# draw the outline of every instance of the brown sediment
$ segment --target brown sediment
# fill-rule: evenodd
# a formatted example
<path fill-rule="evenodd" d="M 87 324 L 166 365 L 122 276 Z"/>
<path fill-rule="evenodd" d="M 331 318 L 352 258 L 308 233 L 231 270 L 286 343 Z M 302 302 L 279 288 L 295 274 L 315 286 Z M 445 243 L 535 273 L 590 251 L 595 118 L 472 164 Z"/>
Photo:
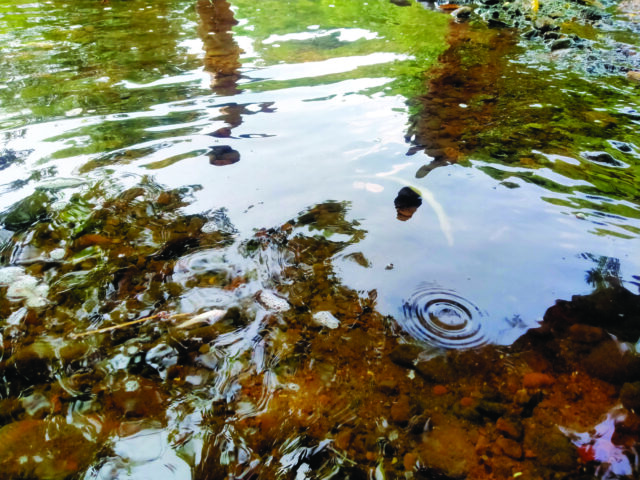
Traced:
<path fill-rule="evenodd" d="M 249 259 L 273 250 L 288 253 L 292 261 L 283 268 L 276 288 L 291 308 L 265 316 L 256 336 L 266 361 L 256 366 L 252 347 L 236 353 L 215 342 L 226 334 L 239 334 L 253 313 L 233 306 L 217 323 L 188 331 L 175 328 L 170 322 L 145 322 L 81 338 L 61 348 L 39 338 L 45 335 L 63 335 L 65 329 L 87 327 L 88 314 L 76 319 L 78 289 L 60 282 L 52 291 L 56 305 L 40 316 L 33 313 L 3 339 L 5 359 L 0 359 L 0 372 L 6 384 L 0 404 L 0 466 L 17 477 L 30 475 L 33 463 L 20 463 L 25 455 L 45 457 L 51 470 L 80 474 L 115 436 L 133 435 L 149 421 L 165 427 L 174 413 L 206 408 L 196 434 L 203 436 L 202 460 L 192 468 L 196 479 L 245 478 L 295 478 L 297 465 L 287 465 L 294 453 L 320 477 L 334 471 L 334 478 L 375 478 L 377 471 L 389 478 L 430 478 L 505 479 L 519 477 L 537 480 L 595 474 L 596 468 L 607 469 L 596 444 L 577 444 L 572 432 L 588 436 L 613 411 L 611 448 L 632 456 L 640 441 L 640 420 L 636 414 L 640 384 L 640 360 L 611 338 L 612 331 L 629 341 L 638 341 L 640 297 L 613 284 L 550 306 L 540 327 L 525 334 L 512 346 L 443 351 L 434 356 L 428 346 L 399 337 L 393 320 L 376 312 L 376 292 L 360 293 L 339 283 L 332 262 L 350 243 L 308 233 L 327 230 L 351 237 L 354 243 L 366 234 L 357 223 L 345 220 L 346 206 L 336 201 L 316 205 L 279 228 L 262 229 L 244 244 Z M 179 214 L 182 201 L 178 192 L 160 196 L 154 186 L 124 191 L 117 199 L 96 207 L 78 239 L 101 232 L 119 242 L 68 242 L 67 253 L 71 258 L 89 246 L 117 259 L 119 271 L 110 270 L 81 287 L 104 282 L 102 288 L 111 292 L 102 305 L 100 322 L 122 323 L 122 314 L 177 301 L 187 288 L 212 287 L 239 293 L 251 282 L 249 272 L 226 275 L 205 271 L 183 287 L 170 279 L 181 256 L 201 247 L 223 250 L 225 238 L 221 232 L 203 233 L 204 218 Z M 83 440 L 83 428 L 97 431 L 71 465 L 57 462 L 64 451 L 50 445 L 24 445 L 15 439 L 21 435 L 39 436 L 51 424 L 58 429 L 58 438 L 72 447 Z M 340 322 L 334 329 L 313 322 L 313 312 L 328 311 Z M 171 353 L 175 362 L 161 367 L 149 358 L 158 347 Z M 126 346 L 128 366 L 114 372 L 105 367 Z M 86 402 L 86 412 L 76 418 L 70 414 L 78 401 Z M 82 264 L 59 266 L 61 276 L 78 271 Z M 10 306 L 0 303 L 4 317 L 10 315 Z M 137 247 L 128 254 L 122 247 L 126 242 Z M 195 406 L 189 403 L 189 395 L 201 396 Z M 34 234 L 34 243 L 52 241 Z M 206 365 L 205 356 L 220 363 Z M 131 302 L 123 311 L 119 302 Z"/>
<path fill-rule="evenodd" d="M 513 48 L 517 39 L 514 33 L 507 30 L 477 30 L 466 23 L 451 22 L 447 39 L 450 47 L 439 57 L 437 65 L 429 72 L 427 94 L 416 99 L 420 112 L 413 117 L 410 133 L 414 146 L 409 152 L 422 150 L 433 159 L 432 163 L 420 169 L 416 176 L 421 177 L 436 167 L 456 162 L 472 153 L 481 144 L 477 134 L 501 121 L 495 105 L 503 90 L 501 77 L 506 60 L 505 54 Z"/>

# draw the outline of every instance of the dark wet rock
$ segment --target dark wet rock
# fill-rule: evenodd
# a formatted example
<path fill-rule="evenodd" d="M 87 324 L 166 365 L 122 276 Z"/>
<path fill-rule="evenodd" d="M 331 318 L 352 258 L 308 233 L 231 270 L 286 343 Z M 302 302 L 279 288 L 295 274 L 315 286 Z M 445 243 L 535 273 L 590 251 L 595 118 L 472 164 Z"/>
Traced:
<path fill-rule="evenodd" d="M 379 381 L 377 385 L 378 389 L 382 392 L 388 394 L 392 394 L 396 392 L 398 386 L 398 382 L 392 379 L 384 379 L 380 381 Z"/>
<path fill-rule="evenodd" d="M 485 399 L 481 399 L 476 406 L 476 411 L 484 417 L 488 418 L 493 421 L 495 421 L 499 418 L 503 416 L 507 413 L 508 409 L 506 405 L 498 402 Z"/>
<path fill-rule="evenodd" d="M 601 343 L 594 348 L 584 360 L 584 367 L 588 373 L 596 377 L 611 383 L 621 383 L 627 381 L 633 381 L 640 380 L 640 357 L 627 351 L 623 351 L 617 341 L 610 340 Z"/>
<path fill-rule="evenodd" d="M 424 349 L 416 345 L 408 344 L 399 344 L 390 354 L 390 359 L 396 364 L 403 367 L 410 368 L 414 368 L 415 362 L 420 354 Z"/>
<path fill-rule="evenodd" d="M 410 418 L 407 428 L 410 433 L 417 435 L 430 431 L 432 426 L 431 423 L 431 416 L 429 412 L 424 412 L 419 415 L 415 415 Z"/>
<path fill-rule="evenodd" d="M 490 18 L 487 23 L 489 27 L 496 28 L 507 28 L 511 26 L 507 23 L 501 20 Z"/>
<path fill-rule="evenodd" d="M 8 398 L 0 400 L 0 426 L 10 423 L 18 419 L 19 416 L 24 412 L 24 408 L 19 398 L 13 397 Z"/>
<path fill-rule="evenodd" d="M 547 31 L 542 35 L 544 40 L 555 40 L 560 38 L 561 36 L 561 34 L 559 32 L 555 31 Z"/>
<path fill-rule="evenodd" d="M 541 466 L 560 471 L 570 471 L 576 468 L 577 462 L 577 454 L 575 446 L 571 443 L 570 439 L 566 436 L 555 426 L 547 426 L 538 424 L 531 418 L 525 427 L 524 449 L 534 453 L 536 457 L 536 462 Z"/>
<path fill-rule="evenodd" d="M 467 6 L 463 6 L 451 12 L 451 14 L 456 20 L 461 21 L 465 20 L 469 18 L 473 12 L 472 8 Z"/>
<path fill-rule="evenodd" d="M 496 441 L 496 445 L 501 452 L 508 457 L 518 460 L 522 458 L 523 454 L 523 450 L 521 445 L 517 441 L 507 438 L 503 437 L 499 437 Z"/>
<path fill-rule="evenodd" d="M 391 3 L 396 5 L 399 6 L 409 6 L 411 5 L 411 1 L 409 0 L 390 0 Z"/>
<path fill-rule="evenodd" d="M 613 334 L 621 340 L 636 343 L 640 337 L 640 296 L 632 293 L 621 286 L 615 284 L 610 286 L 601 288 L 589 295 L 573 296 L 571 301 L 559 301 L 545 313 L 543 324 L 546 323 L 555 330 L 565 330 L 573 324 L 583 324 L 601 327 L 606 331 Z"/>
<path fill-rule="evenodd" d="M 434 383 L 447 384 L 452 378 L 456 378 L 456 373 L 445 357 L 436 357 L 426 361 L 420 361 L 414 366 L 417 372 L 426 379 Z"/>
<path fill-rule="evenodd" d="M 78 362 L 82 360 L 86 354 L 89 348 L 86 343 L 78 342 L 70 343 L 63 346 L 59 351 L 59 355 L 60 359 L 65 366 L 74 362 Z"/>
<path fill-rule="evenodd" d="M 602 328 L 588 325 L 578 324 L 574 324 L 569 329 L 569 337 L 576 342 L 588 344 L 594 344 L 599 342 L 605 338 L 605 333 Z"/>
<path fill-rule="evenodd" d="M 496 429 L 501 433 L 507 437 L 515 440 L 519 440 L 522 436 L 523 432 L 523 428 L 521 423 L 519 420 L 500 417 L 496 423 Z"/>
<path fill-rule="evenodd" d="M 208 151 L 209 163 L 212 165 L 219 166 L 223 166 L 230 165 L 236 163 L 240 160 L 240 156 L 239 152 L 235 150 L 231 147 L 227 145 L 223 145 L 221 146 L 215 146 L 211 147 L 209 153 Z"/>
<path fill-rule="evenodd" d="M 37 341 L 32 344 L 19 349 L 14 354 L 9 360 L 8 365 L 14 369 L 20 376 L 33 381 L 38 381 L 48 377 L 51 372 L 51 367 L 52 363 L 55 359 L 55 352 L 51 345 L 45 342 Z"/>
<path fill-rule="evenodd" d="M 552 42 L 549 47 L 550 47 L 551 51 L 570 48 L 573 45 L 573 41 L 569 38 L 561 38 Z"/>
<path fill-rule="evenodd" d="M 605 17 L 605 13 L 601 10 L 597 8 L 593 7 L 589 8 L 587 8 L 583 11 L 582 15 L 585 20 L 594 21 L 600 20 Z"/>
<path fill-rule="evenodd" d="M 555 22 L 553 19 L 547 16 L 539 17 L 534 21 L 534 28 L 543 34 L 550 31 L 554 31 L 559 30 L 559 26 Z"/>
<path fill-rule="evenodd" d="M 620 400 L 623 406 L 628 409 L 640 412 L 640 382 L 635 382 L 633 383 L 625 383 L 622 387 L 620 393 Z"/>
<path fill-rule="evenodd" d="M 611 145 L 615 148 L 624 153 L 627 153 L 632 152 L 633 149 L 632 149 L 631 145 L 625 142 L 617 141 L 610 141 Z"/>
<path fill-rule="evenodd" d="M 16 231 L 24 229 L 32 225 L 38 221 L 46 218 L 48 210 L 48 206 L 51 201 L 50 197 L 45 192 L 38 190 L 31 195 L 14 204 L 10 209 L 0 216 L 0 221 L 4 222 L 4 226 L 7 230 Z"/>
<path fill-rule="evenodd" d="M 469 405 L 464 404 L 467 402 L 462 402 L 455 404 L 451 412 L 456 416 L 478 425 L 482 425 L 485 421 L 485 416 L 477 409 L 478 403 L 475 402 Z"/>
<path fill-rule="evenodd" d="M 624 166 L 624 164 L 613 157 L 613 156 L 606 152 L 583 152 L 582 157 L 590 161 L 601 164 L 619 167 Z"/>

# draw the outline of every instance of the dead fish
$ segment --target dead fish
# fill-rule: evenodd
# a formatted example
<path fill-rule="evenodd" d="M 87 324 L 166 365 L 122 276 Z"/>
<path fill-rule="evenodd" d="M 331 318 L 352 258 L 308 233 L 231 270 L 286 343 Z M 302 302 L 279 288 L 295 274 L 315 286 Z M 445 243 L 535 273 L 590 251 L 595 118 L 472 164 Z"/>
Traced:
<path fill-rule="evenodd" d="M 179 324 L 176 328 L 183 329 L 188 328 L 192 326 L 200 323 L 204 323 L 213 324 L 223 318 L 226 313 L 226 310 L 218 309 L 215 309 L 199 314 Z"/>
<path fill-rule="evenodd" d="M 257 293 L 255 297 L 258 303 L 268 310 L 274 312 L 279 313 L 284 312 L 290 309 L 290 305 L 288 301 L 284 298 L 272 292 L 264 290 L 262 290 Z"/>

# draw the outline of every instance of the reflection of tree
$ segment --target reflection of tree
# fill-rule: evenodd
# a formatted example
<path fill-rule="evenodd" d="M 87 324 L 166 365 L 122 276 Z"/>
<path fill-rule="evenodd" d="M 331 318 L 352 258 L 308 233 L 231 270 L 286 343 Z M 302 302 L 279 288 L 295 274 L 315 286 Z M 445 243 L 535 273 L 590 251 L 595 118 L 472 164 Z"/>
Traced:
<path fill-rule="evenodd" d="M 204 44 L 205 56 L 204 62 L 205 70 L 211 74 L 211 86 L 215 93 L 223 96 L 232 95 L 238 93 L 237 84 L 240 66 L 239 57 L 241 50 L 234 40 L 231 31 L 232 27 L 238 23 L 234 16 L 229 3 L 225 0 L 198 0 L 197 9 L 199 20 L 198 32 Z"/>
<path fill-rule="evenodd" d="M 468 24 L 452 23 L 448 35 L 449 48 L 439 57 L 439 63 L 433 70 L 427 93 L 417 99 L 422 108 L 419 114 L 414 117 L 410 135 L 415 135 L 412 152 L 422 149 L 435 160 L 424 166 L 415 175 L 421 178 L 434 168 L 456 162 L 462 157 L 474 151 L 480 144 L 479 133 L 489 128 L 497 121 L 495 106 L 502 89 L 500 80 L 506 60 L 504 53 L 514 45 L 515 39 L 512 34 L 501 32 L 478 32 L 471 29 Z"/>
<path fill-rule="evenodd" d="M 585 253 L 583 256 L 593 261 L 596 265 L 596 266 L 588 270 L 585 277 L 586 282 L 595 288 L 600 288 L 612 285 L 621 285 L 620 268 L 620 260 L 616 258 L 604 256 L 599 256 L 589 253 Z"/>
<path fill-rule="evenodd" d="M 93 0 L 75 1 L 72 9 L 65 2 L 57 1 L 47 4 L 47 14 L 43 16 L 41 9 L 6 6 L 10 13 L 0 18 L 0 39 L 2 43 L 4 63 L 2 80 L 6 87 L 0 90 L 3 111 L 30 111 L 2 122 L 2 126 L 18 126 L 33 120 L 49 119 L 77 108 L 94 109 L 100 114 L 118 113 L 146 107 L 150 102 L 144 96 L 134 95 L 119 83 L 123 80 L 143 83 L 155 80 L 164 73 L 184 64 L 184 54 L 177 46 L 181 23 L 169 19 L 174 0 L 157 0 L 151 5 L 144 1 L 115 2 L 107 13 Z"/>

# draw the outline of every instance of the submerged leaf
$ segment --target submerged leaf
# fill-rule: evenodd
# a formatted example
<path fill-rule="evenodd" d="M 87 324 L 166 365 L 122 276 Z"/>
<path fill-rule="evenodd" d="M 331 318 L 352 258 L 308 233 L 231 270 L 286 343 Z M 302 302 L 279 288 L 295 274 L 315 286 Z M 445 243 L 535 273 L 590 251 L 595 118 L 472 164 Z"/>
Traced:
<path fill-rule="evenodd" d="M 177 328 L 184 329 L 200 323 L 204 323 L 213 324 L 223 318 L 226 313 L 226 310 L 218 309 L 215 309 L 202 313 L 190 319 L 185 321 L 177 326 Z"/>

